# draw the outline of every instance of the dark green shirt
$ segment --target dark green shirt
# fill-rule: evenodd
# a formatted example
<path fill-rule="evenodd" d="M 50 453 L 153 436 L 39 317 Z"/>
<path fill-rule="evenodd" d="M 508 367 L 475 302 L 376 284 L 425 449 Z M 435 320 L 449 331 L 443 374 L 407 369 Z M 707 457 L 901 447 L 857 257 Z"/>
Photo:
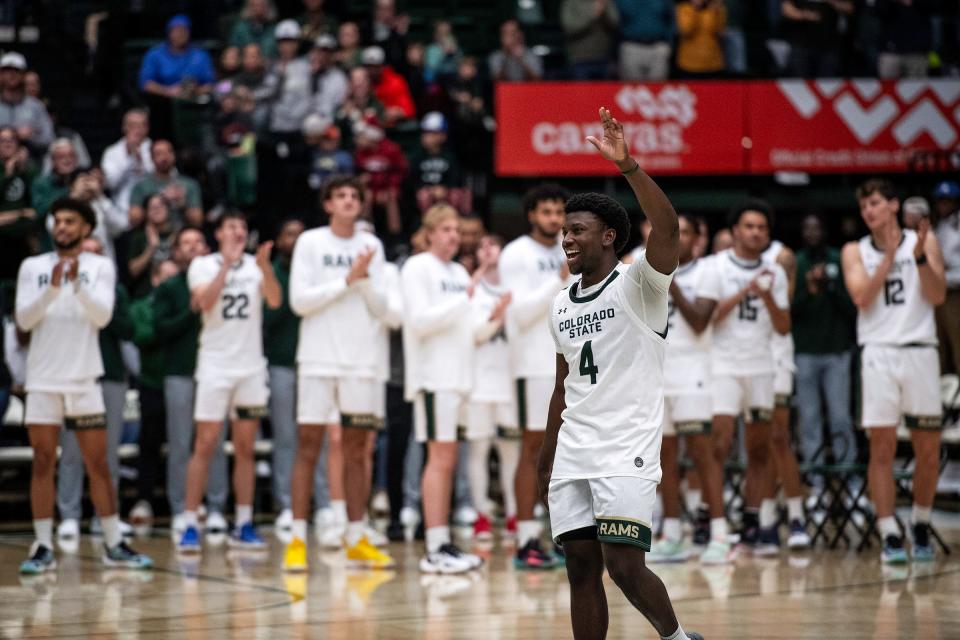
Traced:
<path fill-rule="evenodd" d="M 155 332 L 154 310 L 155 300 L 155 292 L 151 291 L 147 296 L 133 301 L 130 305 L 130 315 L 134 325 L 134 334 L 133 341 L 139 349 L 140 357 L 140 373 L 139 380 L 141 387 L 156 389 L 162 389 L 164 372 L 166 364 L 165 346 L 157 340 Z"/>
<path fill-rule="evenodd" d="M 270 366 L 295 367 L 300 318 L 293 313 L 289 305 L 289 291 L 290 265 L 284 262 L 280 257 L 273 261 L 274 270 L 281 287 L 282 295 L 281 306 L 276 309 L 272 309 L 264 303 L 263 328 L 264 350 Z"/>
<path fill-rule="evenodd" d="M 134 278 L 131 273 L 129 282 L 132 298 L 137 299 L 141 298 L 151 291 L 150 277 L 153 266 L 170 258 L 175 229 L 171 227 L 160 234 L 160 242 L 150 262 L 139 276 Z M 132 260 L 143 254 L 147 247 L 148 242 L 145 230 L 142 226 L 130 231 L 128 243 L 128 260 Z"/>
<path fill-rule="evenodd" d="M 792 308 L 792 328 L 796 353 L 815 354 L 834 354 L 848 351 L 854 347 L 856 309 L 849 297 L 844 283 L 839 251 L 834 248 L 827 248 L 814 255 L 807 248 L 797 253 L 797 267 L 796 286 Z M 818 263 L 826 264 L 826 278 L 821 284 L 817 294 L 811 294 L 807 288 L 806 275 Z"/>
<path fill-rule="evenodd" d="M 190 309 L 190 292 L 187 284 L 186 273 L 182 272 L 162 283 L 155 291 L 154 328 L 157 340 L 162 344 L 166 354 L 164 376 L 194 376 L 196 365 L 199 333 L 201 324 L 200 316 Z"/>
<path fill-rule="evenodd" d="M 99 334 L 99 342 L 104 369 L 103 379 L 121 382 L 126 380 L 126 372 L 121 353 L 121 341 L 134 339 L 134 326 L 129 311 L 130 300 L 125 288 L 119 282 L 116 286 L 114 310 L 110 322 Z"/>

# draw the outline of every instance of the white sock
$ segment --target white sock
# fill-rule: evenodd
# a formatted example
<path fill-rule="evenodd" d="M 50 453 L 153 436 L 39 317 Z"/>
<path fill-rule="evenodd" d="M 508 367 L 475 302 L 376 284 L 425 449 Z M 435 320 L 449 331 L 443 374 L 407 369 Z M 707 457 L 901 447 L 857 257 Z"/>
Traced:
<path fill-rule="evenodd" d="M 196 511 L 184 511 L 182 515 L 183 515 L 183 522 L 185 527 L 191 527 L 198 528 L 198 516 Z"/>
<path fill-rule="evenodd" d="M 683 538 L 681 522 L 679 518 L 665 518 L 663 522 L 663 538 L 673 542 L 679 542 Z"/>
<path fill-rule="evenodd" d="M 351 522 L 347 523 L 345 538 L 348 547 L 352 547 L 357 544 L 364 535 L 365 523 L 364 519 L 359 521 Z"/>
<path fill-rule="evenodd" d="M 777 504 L 775 500 L 771 499 L 764 499 L 761 503 L 761 507 L 759 517 L 759 526 L 763 529 L 774 527 L 777 523 Z"/>
<path fill-rule="evenodd" d="M 438 551 L 441 546 L 450 543 L 450 531 L 449 526 L 428 527 L 425 531 L 425 540 L 428 553 L 434 553 Z"/>
<path fill-rule="evenodd" d="M 886 516 L 878 519 L 877 524 L 881 537 L 885 538 L 890 535 L 896 536 L 900 536 L 900 530 L 897 524 L 894 516 Z"/>
<path fill-rule="evenodd" d="M 686 508 L 691 514 L 695 514 L 701 503 L 702 493 L 700 489 L 693 489 L 685 491 L 684 498 Z"/>
<path fill-rule="evenodd" d="M 542 530 L 542 526 L 540 522 L 536 520 L 517 521 L 517 542 L 520 549 L 524 546 L 531 540 L 538 539 Z"/>
<path fill-rule="evenodd" d="M 711 540 L 726 543 L 728 536 L 727 523 L 724 517 L 719 517 L 710 519 L 710 530 Z"/>
<path fill-rule="evenodd" d="M 348 519 L 347 514 L 347 508 L 346 501 L 342 500 L 331 500 L 330 506 L 334 515 L 334 523 L 341 525 L 347 523 Z"/>
<path fill-rule="evenodd" d="M 489 438 L 470 440 L 468 454 L 468 476 L 473 507 L 481 514 L 489 514 L 489 504 L 488 493 L 490 477 L 488 461 L 489 461 L 490 442 Z"/>
<path fill-rule="evenodd" d="M 292 521 L 292 533 L 294 538 L 298 538 L 302 541 L 306 541 L 307 537 L 307 521 L 303 519 L 296 519 Z"/>
<path fill-rule="evenodd" d="M 105 545 L 111 549 L 121 543 L 122 539 L 119 527 L 119 518 L 117 514 L 109 516 L 101 516 L 100 518 L 104 539 Z"/>
<path fill-rule="evenodd" d="M 931 520 L 931 515 L 932 507 L 923 507 L 915 503 L 912 505 L 912 523 L 929 523 Z"/>
<path fill-rule="evenodd" d="M 805 518 L 803 507 L 803 499 L 800 495 L 796 497 L 787 498 L 788 517 L 790 521 L 797 520 L 803 522 Z"/>
<path fill-rule="evenodd" d="M 33 524 L 36 540 L 44 546 L 52 550 L 54 548 L 52 539 L 53 531 L 53 522 L 52 518 L 45 518 L 43 519 L 34 519 Z"/>
<path fill-rule="evenodd" d="M 508 518 L 515 516 L 517 511 L 516 500 L 514 489 L 514 479 L 520 455 L 520 441 L 511 439 L 498 439 L 497 448 L 500 458 L 499 476 L 504 503 L 504 510 Z"/>
<path fill-rule="evenodd" d="M 243 525 L 252 522 L 253 509 L 252 505 L 243 505 L 237 504 L 235 508 L 235 525 L 238 529 Z"/>
<path fill-rule="evenodd" d="M 661 636 L 662 640 L 689 640 L 689 637 L 686 635 L 681 626 L 678 625 L 678 629 L 672 634 L 668 636 Z"/>

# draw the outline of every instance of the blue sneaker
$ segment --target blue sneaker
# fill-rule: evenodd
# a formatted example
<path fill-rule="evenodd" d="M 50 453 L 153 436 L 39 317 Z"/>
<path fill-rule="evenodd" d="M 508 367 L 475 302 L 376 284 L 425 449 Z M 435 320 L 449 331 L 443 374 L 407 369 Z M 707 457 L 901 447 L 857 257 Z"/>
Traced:
<path fill-rule="evenodd" d="M 28 559 L 22 562 L 19 569 L 20 573 L 26 575 L 39 575 L 56 569 L 57 563 L 52 550 L 38 542 L 34 542 L 29 553 Z"/>
<path fill-rule="evenodd" d="M 257 533 L 252 523 L 247 522 L 232 531 L 228 539 L 228 543 L 229 547 L 255 550 L 266 548 L 266 543 Z"/>
<path fill-rule="evenodd" d="M 928 523 L 913 523 L 913 533 L 912 558 L 914 562 L 932 562 L 935 558 L 935 552 L 930 540 L 930 527 Z"/>
<path fill-rule="evenodd" d="M 201 549 L 200 537 L 199 532 L 196 526 L 187 526 L 184 530 L 177 547 L 178 552 L 185 553 L 199 553 Z"/>
<path fill-rule="evenodd" d="M 762 557 L 778 555 L 780 551 L 780 541 L 777 526 L 766 528 L 760 528 L 758 535 L 757 542 L 753 550 L 753 555 Z"/>
<path fill-rule="evenodd" d="M 148 556 L 136 552 L 129 547 L 125 542 L 122 541 L 112 548 L 108 548 L 104 544 L 104 550 L 103 561 L 105 565 L 112 567 L 119 567 L 131 569 L 145 570 L 153 568 L 153 561 Z"/>
<path fill-rule="evenodd" d="M 908 559 L 906 551 L 904 548 L 901 536 L 893 535 L 887 535 L 884 540 L 884 544 L 881 556 L 881 562 L 886 565 L 903 564 L 907 563 Z"/>

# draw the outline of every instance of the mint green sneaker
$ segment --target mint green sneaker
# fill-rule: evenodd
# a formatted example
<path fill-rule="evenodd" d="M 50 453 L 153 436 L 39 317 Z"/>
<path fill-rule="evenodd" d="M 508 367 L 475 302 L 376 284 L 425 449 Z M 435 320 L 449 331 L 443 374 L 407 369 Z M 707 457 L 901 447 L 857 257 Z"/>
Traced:
<path fill-rule="evenodd" d="M 685 547 L 683 540 L 671 540 L 662 538 L 654 543 L 650 551 L 647 555 L 647 561 L 653 563 L 677 563 L 686 561 L 690 555 L 690 550 Z"/>
<path fill-rule="evenodd" d="M 30 550 L 28 558 L 22 562 L 19 568 L 20 574 L 27 575 L 39 575 L 56 569 L 57 565 L 52 549 L 35 541 Z"/>
<path fill-rule="evenodd" d="M 716 540 L 711 540 L 701 555 L 700 558 L 701 563 L 705 565 L 719 565 L 730 564 L 733 560 L 733 556 L 731 552 L 731 547 L 729 543 Z"/>

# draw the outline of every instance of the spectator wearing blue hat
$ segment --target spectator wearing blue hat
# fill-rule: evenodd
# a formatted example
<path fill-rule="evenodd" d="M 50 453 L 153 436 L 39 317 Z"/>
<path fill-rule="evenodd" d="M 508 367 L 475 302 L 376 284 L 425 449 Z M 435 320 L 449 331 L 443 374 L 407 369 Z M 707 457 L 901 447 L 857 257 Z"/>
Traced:
<path fill-rule="evenodd" d="M 421 122 L 421 133 L 420 146 L 412 152 L 409 159 L 411 170 L 411 176 L 419 209 L 422 213 L 435 204 L 443 202 L 450 204 L 462 214 L 470 212 L 470 192 L 464 185 L 459 165 L 455 155 L 447 143 L 447 120 L 440 112 L 433 111 L 426 114 Z"/>
<path fill-rule="evenodd" d="M 190 44 L 191 21 L 186 15 L 178 14 L 169 20 L 166 27 L 167 38 L 165 42 L 154 46 L 144 55 L 139 74 L 139 87 L 146 97 L 151 110 L 151 132 L 159 138 L 172 138 L 172 107 L 171 100 L 179 98 L 191 98 L 211 92 L 215 78 L 213 65 L 208 53 L 200 48 Z"/>
<path fill-rule="evenodd" d="M 932 194 L 937 215 L 935 233 L 942 249 L 947 287 L 946 301 L 936 309 L 936 316 L 940 349 L 941 369 L 943 373 L 960 373 L 960 294 L 960 185 L 951 181 L 944 181 L 937 185 Z"/>

